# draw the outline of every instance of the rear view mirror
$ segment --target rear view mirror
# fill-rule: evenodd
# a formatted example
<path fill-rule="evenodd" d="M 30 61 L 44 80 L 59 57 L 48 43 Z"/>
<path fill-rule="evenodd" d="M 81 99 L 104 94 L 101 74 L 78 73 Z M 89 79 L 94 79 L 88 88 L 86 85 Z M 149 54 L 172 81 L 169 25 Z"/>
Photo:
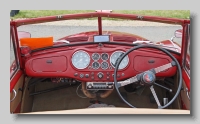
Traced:
<path fill-rule="evenodd" d="M 18 31 L 18 40 L 20 41 L 21 38 L 31 38 L 31 34 L 28 32 L 22 31 Z"/>
<path fill-rule="evenodd" d="M 176 38 L 182 38 L 182 29 L 177 29 L 179 30 L 176 30 L 174 34 Z"/>

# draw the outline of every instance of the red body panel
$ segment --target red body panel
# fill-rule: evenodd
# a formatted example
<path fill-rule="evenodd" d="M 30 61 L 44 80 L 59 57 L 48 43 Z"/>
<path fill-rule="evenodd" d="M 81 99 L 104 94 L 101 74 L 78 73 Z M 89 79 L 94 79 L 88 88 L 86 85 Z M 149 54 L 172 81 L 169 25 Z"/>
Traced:
<path fill-rule="evenodd" d="M 10 25 L 14 27 L 15 37 L 15 42 L 17 50 L 17 56 L 19 60 L 20 68 L 26 72 L 19 70 L 10 81 L 10 93 L 23 73 L 33 77 L 65 77 L 74 78 L 81 81 L 85 82 L 90 81 L 113 81 L 114 68 L 110 68 L 106 70 L 100 68 L 96 70 L 87 67 L 86 69 L 76 69 L 72 64 L 71 60 L 73 53 L 79 50 L 83 50 L 89 53 L 90 57 L 94 51 L 100 54 L 106 52 L 110 57 L 113 52 L 119 50 L 124 52 L 131 48 L 130 46 L 108 45 L 103 45 L 103 47 L 98 47 L 97 44 L 91 45 L 80 46 L 72 47 L 63 47 L 44 50 L 32 53 L 30 57 L 24 58 L 20 55 L 19 37 L 30 37 L 27 35 L 17 35 L 17 27 L 23 25 L 33 24 L 47 22 L 72 19 L 91 18 L 95 17 L 98 18 L 98 31 L 85 32 L 77 34 L 64 37 L 59 40 L 66 40 L 72 43 L 88 41 L 89 42 L 94 42 L 93 36 L 98 35 L 105 34 L 110 35 L 110 42 L 123 42 L 131 44 L 135 41 L 149 41 L 142 37 L 133 34 L 111 31 L 102 31 L 102 23 L 101 18 L 104 17 L 117 18 L 133 20 L 138 20 L 156 22 L 160 22 L 170 24 L 177 24 L 183 26 L 183 37 L 185 37 L 186 27 L 185 25 L 189 24 L 190 20 L 149 16 L 142 16 L 131 14 L 122 14 L 103 12 L 98 11 L 93 13 L 72 14 L 59 16 L 53 16 L 36 18 L 26 19 L 11 21 Z M 153 68 L 158 67 L 171 62 L 171 58 L 165 54 L 160 51 L 153 49 L 140 49 L 132 52 L 128 55 L 129 59 L 129 65 L 124 69 L 118 71 L 118 80 L 121 80 L 132 77 L 139 73 Z M 179 63 L 182 63 L 182 59 L 184 55 L 186 39 L 183 38 L 181 47 L 177 44 L 173 44 L 169 40 L 161 41 L 157 44 L 161 43 L 166 46 L 162 48 L 169 49 L 176 52 L 181 54 L 181 55 L 171 52 L 173 56 L 177 59 Z M 176 72 L 176 66 L 164 71 L 157 74 L 156 76 L 161 77 L 168 77 L 173 76 Z M 182 74 L 187 86 L 190 92 L 190 80 L 189 76 L 183 69 Z M 103 78 L 99 79 L 96 75 L 100 72 L 104 73 L 103 74 Z M 89 77 L 85 77 L 81 78 L 79 74 L 89 74 Z M 61 41 L 54 44 L 55 45 L 65 44 Z M 20 108 L 19 104 L 15 112 L 19 112 Z M 92 64 L 93 60 L 91 59 L 89 66 Z M 10 68 L 10 74 L 14 73 Z M 103 62 L 100 58 L 99 63 Z M 108 59 L 109 66 L 111 66 L 110 62 Z M 12 68 L 15 66 L 14 64 L 10 67 Z M 177 47 L 175 48 L 170 48 L 168 47 Z M 152 63 L 148 61 L 155 61 Z M 74 75 L 77 73 L 79 75 Z"/>
<path fill-rule="evenodd" d="M 51 56 L 53 57 L 48 58 L 50 57 L 43 57 L 41 58 L 33 59 L 31 65 L 29 66 L 31 66 L 33 71 L 36 72 L 62 72 L 66 71 L 68 62 L 67 63 L 67 58 L 64 56 Z"/>
<path fill-rule="evenodd" d="M 140 40 L 146 41 L 147 39 L 143 37 L 136 35 L 124 32 L 110 31 L 104 31 L 103 30 L 102 35 L 106 35 L 105 34 L 110 36 L 110 40 L 111 42 L 113 41 L 118 42 L 116 41 L 120 42 L 118 41 L 123 42 L 128 42 L 132 44 L 134 40 L 135 41 Z M 91 31 L 87 32 L 84 32 L 80 33 L 67 36 L 60 39 L 58 40 L 67 40 L 71 42 L 77 42 L 88 41 L 92 42 L 94 41 L 93 37 L 95 36 L 93 35 L 99 35 L 98 32 L 99 31 Z"/>
<path fill-rule="evenodd" d="M 112 75 L 114 72 L 114 68 L 104 70 L 100 68 L 95 70 L 87 67 L 86 69 L 76 69 L 72 64 L 71 59 L 73 54 L 78 50 L 83 50 L 87 52 L 91 56 L 94 51 L 99 54 L 104 53 L 108 53 L 109 57 L 110 57 L 113 52 L 116 51 L 127 51 L 130 47 L 118 47 L 111 45 L 105 45 L 104 47 L 100 48 L 96 45 L 89 46 L 85 48 L 79 47 L 70 48 L 66 50 L 57 52 L 54 51 L 53 53 L 49 51 L 49 52 L 45 51 L 45 54 L 40 54 L 36 53 L 30 58 L 26 61 L 25 68 L 26 74 L 30 76 L 37 77 L 66 77 L 75 78 L 81 81 L 91 81 L 91 77 L 94 77 L 93 81 L 113 81 L 113 79 Z M 123 70 L 119 70 L 119 75 L 123 75 L 124 72 L 124 76 L 120 76 L 119 80 L 122 80 L 134 76 L 139 73 L 153 68 L 161 66 L 170 62 L 171 62 L 171 58 L 170 58 L 165 54 L 159 51 L 150 49 L 143 49 L 139 50 L 136 50 L 128 55 L 129 57 L 129 62 L 128 66 L 124 69 Z M 166 77 L 173 76 L 176 72 L 176 67 L 174 67 L 162 72 L 158 73 L 157 76 L 162 77 Z M 105 75 L 102 79 L 97 78 L 97 73 L 98 73 L 101 72 Z M 89 78 L 80 78 L 79 75 L 82 74 L 90 74 Z M 35 59 L 36 60 L 41 58 L 44 58 L 44 60 L 34 63 Z M 43 70 L 36 71 L 35 68 L 40 66 Z M 58 56 L 58 60 L 54 61 L 54 56 Z M 91 59 L 89 66 L 91 66 L 94 61 Z M 155 63 L 151 63 L 147 62 L 154 59 Z M 48 63 L 45 61 L 49 59 L 53 63 Z M 64 65 L 62 71 L 58 68 L 62 67 L 59 65 Z M 180 60 L 179 56 L 174 54 L 175 57 L 179 60 Z M 68 60 L 64 61 L 60 57 L 67 58 L 67 59 Z M 99 63 L 103 62 L 101 59 L 98 61 Z M 111 66 L 110 62 L 108 59 L 109 66 Z M 69 65 L 65 71 L 66 66 L 65 65 Z M 45 71 L 47 70 L 55 70 L 53 71 Z M 54 64 L 54 67 L 51 66 L 51 64 Z M 74 76 L 76 72 L 78 75 Z M 139 60 L 138 61 L 138 56 L 140 56 Z"/>
<path fill-rule="evenodd" d="M 184 69 L 182 71 L 183 80 L 184 80 L 189 91 L 190 91 L 190 79 L 188 75 Z"/>
<path fill-rule="evenodd" d="M 20 77 L 22 76 L 23 72 L 20 70 L 18 71 L 17 72 L 13 78 L 11 79 L 10 84 L 10 91 L 11 93 L 13 89 Z"/>
<path fill-rule="evenodd" d="M 16 24 L 17 26 L 31 24 L 41 23 L 54 21 L 65 20 L 74 19 L 87 18 L 102 17 L 117 18 L 121 19 L 138 20 L 149 21 L 156 22 L 160 22 L 170 24 L 176 24 L 183 25 L 185 23 L 190 23 L 190 20 L 179 19 L 175 18 L 167 18 L 163 17 L 149 16 L 145 16 L 130 14 L 120 14 L 116 13 L 98 12 L 92 12 L 90 13 L 86 13 L 74 14 L 70 14 L 59 16 L 50 16 L 46 17 L 34 18 L 22 20 L 16 20 Z"/>

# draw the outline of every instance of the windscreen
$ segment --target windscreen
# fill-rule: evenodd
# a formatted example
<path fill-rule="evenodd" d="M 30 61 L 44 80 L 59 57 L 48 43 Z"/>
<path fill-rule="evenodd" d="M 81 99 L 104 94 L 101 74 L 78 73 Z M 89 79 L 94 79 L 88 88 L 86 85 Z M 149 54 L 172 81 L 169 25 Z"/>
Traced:
<path fill-rule="evenodd" d="M 142 21 L 124 20 L 111 20 L 113 19 L 107 20 L 106 18 L 102 18 L 102 35 L 104 36 L 97 36 L 98 34 L 98 20 L 97 18 L 93 18 L 91 19 L 80 19 L 60 21 L 54 22 L 42 23 L 38 24 L 26 25 L 18 27 L 18 31 L 23 31 L 30 32 L 32 38 L 49 37 L 53 37 L 53 41 L 56 42 L 60 39 L 70 35 L 74 35 L 69 37 L 68 36 L 69 43 L 74 43 L 70 41 L 80 41 L 82 42 L 87 41 L 92 39 L 93 40 L 97 42 L 108 42 L 108 38 L 110 41 L 110 37 L 107 37 L 112 35 L 115 36 L 123 36 L 127 34 L 135 35 L 143 38 L 153 42 L 158 42 L 166 40 L 171 40 L 176 43 L 181 44 L 182 39 L 174 37 L 175 30 L 182 29 L 182 26 L 178 25 L 168 24 L 153 22 Z M 125 40 L 122 37 L 121 41 Z M 112 36 L 111 40 L 114 40 Z M 96 35 L 95 39 L 94 35 Z"/>

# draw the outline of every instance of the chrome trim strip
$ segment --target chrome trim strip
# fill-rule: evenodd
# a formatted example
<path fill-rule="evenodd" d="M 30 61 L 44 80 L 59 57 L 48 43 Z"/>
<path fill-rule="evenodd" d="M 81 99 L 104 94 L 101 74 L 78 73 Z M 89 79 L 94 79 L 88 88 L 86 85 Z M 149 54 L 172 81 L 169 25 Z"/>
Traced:
<path fill-rule="evenodd" d="M 17 94 L 16 90 L 14 89 L 12 90 L 14 94 L 14 97 L 9 101 L 11 102 L 16 98 Z"/>

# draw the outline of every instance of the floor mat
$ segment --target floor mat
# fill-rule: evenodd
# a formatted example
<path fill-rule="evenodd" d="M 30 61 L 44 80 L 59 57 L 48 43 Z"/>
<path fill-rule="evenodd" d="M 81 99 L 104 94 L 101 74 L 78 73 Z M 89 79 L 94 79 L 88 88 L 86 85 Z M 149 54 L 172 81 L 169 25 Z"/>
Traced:
<path fill-rule="evenodd" d="M 93 104 L 89 102 L 92 99 L 86 98 L 85 97 L 83 93 L 82 94 L 79 84 L 77 85 L 68 87 L 68 88 L 61 89 L 37 95 L 34 95 L 33 105 L 32 110 L 32 112 L 41 111 L 64 110 L 86 108 Z M 157 104 L 155 103 L 151 103 L 150 100 L 149 96 L 151 95 L 151 90 L 147 87 L 145 88 L 141 95 L 139 95 L 135 93 L 129 93 L 125 91 L 123 87 L 121 89 L 120 87 L 120 92 L 127 94 L 127 98 L 128 102 L 129 102 L 136 107 L 141 108 L 157 108 Z M 116 91 L 117 90 L 114 90 L 111 95 L 106 98 L 100 98 L 99 100 L 104 103 L 109 105 L 113 105 L 116 107 L 129 107 L 128 105 L 123 102 Z M 42 82 L 35 84 L 35 92 L 55 87 L 65 86 L 67 84 L 63 83 L 62 83 Z M 154 88 L 155 88 L 157 94 L 160 101 L 161 103 L 162 97 L 162 89 L 155 86 Z M 79 97 L 76 92 L 79 85 L 79 91 L 78 89 Z"/>

